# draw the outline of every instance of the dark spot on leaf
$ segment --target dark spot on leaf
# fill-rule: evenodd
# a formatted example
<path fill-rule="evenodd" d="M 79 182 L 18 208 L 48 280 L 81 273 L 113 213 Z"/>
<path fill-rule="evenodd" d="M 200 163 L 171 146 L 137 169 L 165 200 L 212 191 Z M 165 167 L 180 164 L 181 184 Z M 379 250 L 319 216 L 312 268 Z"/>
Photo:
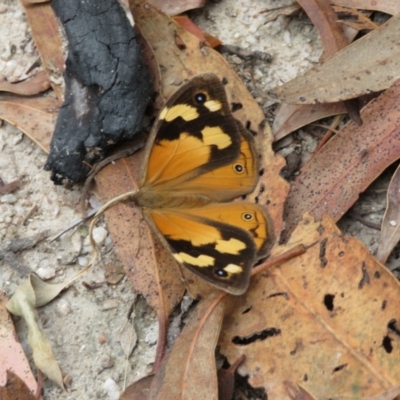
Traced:
<path fill-rule="evenodd" d="M 362 272 L 362 277 L 359 283 L 358 288 L 361 289 L 367 284 L 370 284 L 370 280 L 366 266 L 365 262 L 362 262 L 362 268 L 361 266 Z"/>
<path fill-rule="evenodd" d="M 397 323 L 396 319 L 392 319 L 388 324 L 388 329 L 392 330 L 395 333 L 399 336 L 400 336 L 400 329 L 397 325 Z"/>
<path fill-rule="evenodd" d="M 381 276 L 380 272 L 378 271 L 377 270 L 374 274 L 374 277 L 377 279 L 379 279 Z"/>
<path fill-rule="evenodd" d="M 319 258 L 320 260 L 320 267 L 323 268 L 327 265 L 328 262 L 326 258 L 326 248 L 328 239 L 326 237 L 320 244 Z"/>
<path fill-rule="evenodd" d="M 387 335 L 383 338 L 382 345 L 383 347 L 388 354 L 390 354 L 392 352 L 393 348 L 392 343 L 391 345 L 392 339 L 388 336 Z"/>
<path fill-rule="evenodd" d="M 276 328 L 269 328 L 259 332 L 247 337 L 243 337 L 235 336 L 232 340 L 233 343 L 239 345 L 247 345 L 253 343 L 257 341 L 262 341 L 268 338 L 280 335 L 281 334 L 281 330 Z"/>
<path fill-rule="evenodd" d="M 334 307 L 334 299 L 335 295 L 330 294 L 326 294 L 324 297 L 324 304 L 326 307 L 328 311 L 333 311 Z"/>
<path fill-rule="evenodd" d="M 337 372 L 343 369 L 347 366 L 347 364 L 343 364 L 341 365 L 340 365 L 336 367 L 333 369 L 333 373 Z"/>
<path fill-rule="evenodd" d="M 247 314 L 250 310 L 251 312 L 252 306 L 250 306 L 247 308 L 243 311 L 242 310 L 242 315 L 245 314 Z"/>
<path fill-rule="evenodd" d="M 232 111 L 232 113 L 239 110 L 243 108 L 243 105 L 240 103 L 232 103 L 231 113 Z"/>

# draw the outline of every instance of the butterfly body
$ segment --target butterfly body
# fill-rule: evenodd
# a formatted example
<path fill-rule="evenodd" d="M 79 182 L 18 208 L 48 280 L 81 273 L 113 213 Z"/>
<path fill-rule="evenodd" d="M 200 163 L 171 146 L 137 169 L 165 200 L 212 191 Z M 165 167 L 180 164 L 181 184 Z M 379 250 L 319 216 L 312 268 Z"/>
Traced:
<path fill-rule="evenodd" d="M 258 176 L 258 163 L 253 138 L 231 114 L 223 85 L 214 74 L 205 74 L 195 78 L 176 92 L 166 104 L 155 123 L 146 148 L 139 181 L 139 189 L 133 196 L 135 202 L 142 210 L 146 220 L 165 246 L 169 248 L 177 261 L 212 284 L 233 294 L 242 294 L 247 288 L 251 269 L 257 259 L 264 257 L 272 241 L 272 229 L 268 214 L 262 206 L 231 201 L 254 190 Z"/>

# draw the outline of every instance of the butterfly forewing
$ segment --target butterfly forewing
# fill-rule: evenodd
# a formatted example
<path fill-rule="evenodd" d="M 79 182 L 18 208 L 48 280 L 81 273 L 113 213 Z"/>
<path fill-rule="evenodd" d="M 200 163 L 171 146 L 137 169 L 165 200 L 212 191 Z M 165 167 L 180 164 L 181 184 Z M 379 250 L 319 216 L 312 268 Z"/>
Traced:
<path fill-rule="evenodd" d="M 141 187 L 156 187 L 162 190 L 170 190 L 195 177 L 206 172 L 231 163 L 238 158 L 240 151 L 241 135 L 236 121 L 231 115 L 227 101 L 224 87 L 217 77 L 211 74 L 207 74 L 196 78 L 179 90 L 167 103 L 157 120 L 149 139 L 145 153 L 140 183 Z"/>

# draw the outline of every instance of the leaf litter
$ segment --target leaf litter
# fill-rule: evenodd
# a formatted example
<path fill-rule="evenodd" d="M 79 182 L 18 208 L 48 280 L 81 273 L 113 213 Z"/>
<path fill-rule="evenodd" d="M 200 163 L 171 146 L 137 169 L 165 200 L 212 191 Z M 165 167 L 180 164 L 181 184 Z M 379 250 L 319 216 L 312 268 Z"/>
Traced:
<path fill-rule="evenodd" d="M 318 268 L 322 269 L 324 272 L 330 268 L 328 266 L 337 266 L 338 262 L 336 257 L 338 249 L 342 249 L 345 254 L 349 254 L 349 248 L 354 249 L 358 249 L 358 251 L 361 255 L 359 259 L 363 260 L 360 268 L 360 261 L 355 261 L 351 259 L 348 264 L 352 279 L 350 282 L 340 281 L 339 277 L 333 276 L 336 277 L 337 281 L 331 279 L 331 282 L 326 276 L 331 278 L 333 277 L 325 272 L 324 279 L 323 279 L 317 274 L 314 280 L 310 278 L 309 274 L 298 276 L 297 273 L 296 268 L 292 266 L 291 268 L 287 267 L 292 263 L 298 267 L 298 258 L 297 262 L 293 260 L 271 268 L 271 272 L 267 271 L 256 277 L 252 285 L 257 285 L 257 282 L 262 281 L 267 279 L 267 277 L 275 276 L 275 280 L 270 278 L 263 287 L 264 292 L 269 286 L 267 285 L 278 282 L 282 285 L 282 282 L 286 284 L 282 286 L 287 287 L 287 281 L 290 279 L 290 273 L 288 273 L 287 277 L 281 274 L 281 270 L 290 270 L 295 278 L 291 278 L 297 284 L 296 289 L 300 291 L 304 297 L 301 298 L 303 302 L 308 304 L 306 300 L 315 307 L 318 312 L 314 311 L 312 315 L 321 318 L 321 315 L 329 315 L 329 318 L 335 322 L 335 318 L 339 320 L 341 316 L 353 329 L 356 333 L 358 326 L 354 326 L 358 321 L 349 320 L 348 315 L 352 315 L 353 309 L 347 304 L 349 303 L 344 304 L 344 300 L 341 300 L 340 295 L 328 292 L 328 293 L 321 302 L 321 295 L 319 301 L 315 304 L 315 299 L 307 297 L 308 293 L 304 293 L 311 287 L 315 290 L 321 282 L 317 279 L 325 280 L 328 280 L 329 289 L 333 289 L 338 286 L 346 289 L 346 293 L 353 293 L 355 282 L 356 282 L 363 287 L 357 290 L 365 289 L 362 293 L 367 292 L 369 288 L 373 286 L 376 292 L 376 282 L 386 282 L 385 290 L 391 293 L 388 293 L 388 298 L 396 297 L 392 293 L 393 289 L 396 293 L 396 289 L 394 289 L 396 286 L 394 279 L 389 274 L 389 279 L 386 270 L 380 270 L 374 260 L 370 260 L 370 257 L 368 253 L 365 249 L 361 250 L 359 243 L 353 239 L 344 238 L 339 235 L 338 231 L 336 231 L 332 224 L 325 219 L 323 224 L 313 223 L 310 219 L 306 219 L 305 225 L 310 225 L 305 228 L 301 226 L 294 232 L 301 232 L 291 238 L 289 244 L 295 244 L 307 242 L 310 236 L 314 238 L 314 242 L 319 240 L 320 245 L 318 251 L 316 249 L 318 246 L 314 243 L 303 256 L 299 256 L 301 261 L 305 259 L 304 263 L 308 265 L 312 265 L 318 272 L 322 272 Z M 391 379 L 384 367 L 378 363 L 378 368 L 372 372 L 371 365 L 375 367 L 376 359 L 369 360 L 365 362 L 364 358 L 367 351 L 360 345 L 362 356 L 354 357 L 359 353 L 350 351 L 350 355 L 344 351 L 340 347 L 340 353 L 344 353 L 344 357 L 348 357 L 348 364 L 343 366 L 342 364 L 338 365 L 335 358 L 326 360 L 326 365 L 332 366 L 333 370 L 332 376 L 336 375 L 337 377 L 342 372 L 340 371 L 350 369 L 351 366 L 355 365 L 353 370 L 350 371 L 353 373 L 360 371 L 360 378 L 367 376 L 369 371 L 374 379 L 372 379 L 368 382 L 369 386 L 367 385 L 361 389 L 357 387 L 352 390 L 364 390 L 366 393 L 369 389 L 373 394 L 368 393 L 366 398 L 376 399 L 383 398 L 385 392 L 388 396 L 397 394 L 396 390 L 395 378 Z M 392 311 L 391 307 L 392 301 L 391 299 L 388 307 L 386 302 L 381 313 L 381 318 L 387 318 L 379 325 L 380 329 L 381 349 L 376 350 L 376 343 L 374 343 L 375 347 L 373 347 L 375 352 L 373 355 L 379 358 L 380 354 L 379 351 L 383 353 L 382 359 L 384 365 L 385 358 L 384 356 L 388 357 L 387 354 L 392 354 L 396 355 L 396 351 L 398 351 L 398 339 L 396 335 L 398 336 L 398 328 L 396 324 L 396 318 L 392 318 L 388 323 L 387 316 Z M 247 336 L 243 335 L 241 336 L 237 335 L 238 338 L 236 342 L 232 341 L 233 344 L 241 346 L 245 346 L 249 349 L 252 344 L 252 339 L 256 342 L 265 342 L 268 338 L 279 339 L 281 334 L 274 330 L 267 330 L 267 333 L 261 330 L 262 334 L 256 333 L 254 336 L 254 332 Z M 273 389 L 284 395 L 292 396 L 296 387 L 299 383 L 294 381 L 296 375 L 293 375 L 280 384 L 279 383 L 270 390 L 269 395 L 273 397 L 275 393 Z M 264 201 L 272 202 L 276 201 L 276 204 L 272 204 L 274 212 L 274 220 L 277 220 L 278 232 L 283 225 L 280 219 L 282 202 L 274 200 L 274 194 L 268 194 L 263 198 L 267 199 Z M 303 390 L 303 393 L 315 393 L 321 390 L 321 385 L 313 386 L 314 380 L 311 380 L 308 386 L 305 386 L 304 381 L 304 375 L 301 375 L 299 379 L 301 386 L 305 388 L 300 390 L 299 394 Z M 261 181 L 261 186 L 266 185 L 267 190 L 270 190 L 268 186 L 274 186 L 269 184 L 270 180 L 275 181 L 277 180 L 277 170 L 279 170 L 278 166 L 282 165 L 275 161 L 269 164 L 269 166 L 273 165 L 274 167 L 272 174 L 271 179 L 267 179 L 264 175 Z M 376 304 L 370 305 L 371 298 L 367 298 L 368 301 L 363 303 L 359 308 L 364 311 L 363 319 L 366 319 L 369 314 L 365 312 L 365 303 L 372 309 L 372 312 L 377 315 L 379 314 L 372 306 L 376 306 Z M 245 118 L 245 121 L 257 121 L 257 116 L 239 113 L 241 114 L 240 118 Z M 295 356 L 303 351 L 302 347 L 300 342 L 298 348 L 296 347 L 298 343 L 295 343 L 295 346 L 291 348 L 295 353 L 289 356 Z M 258 355 L 257 353 L 252 360 L 247 359 L 243 366 L 240 368 L 241 370 L 256 359 Z M 212 349 L 212 355 L 214 350 L 214 346 L 213 342 L 209 342 L 207 349 L 209 355 L 211 353 L 210 349 Z M 284 323 L 288 318 L 291 322 L 291 315 L 286 312 L 281 319 Z M 346 343 L 347 337 L 346 335 L 342 336 L 339 335 L 339 344 Z M 244 315 L 251 314 L 253 309 L 252 307 L 244 309 Z M 331 337 L 325 333 L 325 336 L 323 335 L 324 340 L 328 342 Z M 375 177 L 380 170 L 381 165 L 374 170 Z M 251 378 L 253 382 L 258 378 L 254 372 Z M 298 210 L 296 218 L 302 218 L 302 213 Z M 170 88 L 164 87 L 164 94 L 174 86 L 173 84 Z M 364 335 L 366 343 L 371 339 L 368 335 Z M 171 55 L 166 52 L 164 56 L 166 61 Z M 164 305 L 162 307 L 164 315 L 167 309 L 169 308 Z M 124 210 L 120 210 L 119 215 L 125 217 Z M 152 257 L 154 259 L 158 259 L 157 250 Z M 180 31 L 181 38 L 185 38 L 185 32 Z M 321 332 L 314 330 L 314 336 L 318 336 Z M 307 362 L 302 365 L 301 362 L 298 367 L 300 368 L 305 365 L 308 366 Z M 369 176 L 364 180 L 366 184 L 368 178 L 371 182 L 372 178 Z M 279 314 L 281 310 L 277 307 L 275 314 Z M 351 346 L 347 346 L 344 350 L 352 350 Z M 245 96 L 246 91 L 240 92 L 241 96 Z M 374 391 L 382 390 L 381 394 L 374 393 Z M 339 211 L 344 209 L 349 205 L 345 204 Z M 318 354 L 321 358 L 330 352 L 323 354 Z M 368 264 L 363 265 L 364 260 L 368 260 Z M 232 318 L 232 314 L 228 314 L 227 319 Z M 279 298 L 284 296 L 279 295 L 271 298 Z M 343 280 L 343 273 L 342 271 L 339 275 Z M 164 286 L 159 284 L 159 288 L 162 290 Z M 356 369 L 361 365 L 365 369 Z M 177 384 L 178 388 L 182 388 L 182 384 Z M 377 270 L 381 276 L 377 277 L 376 272 Z M 326 328 L 328 325 L 325 320 L 325 325 L 321 324 Z M 380 299 L 380 297 L 376 294 L 375 299 Z M 261 189 L 259 195 L 263 195 L 263 191 Z M 313 374 L 317 374 L 317 371 L 312 370 Z M 357 254 L 351 254 L 354 259 Z M 355 300 L 359 301 L 361 300 L 354 296 Z M 218 322 L 213 328 L 218 328 Z M 338 324 L 342 329 L 344 324 Z M 344 334 L 349 332 L 342 332 L 338 329 L 340 333 Z M 341 390 L 346 390 L 347 387 L 342 387 Z M 354 267 L 358 262 L 358 269 Z M 306 318 L 305 318 L 305 323 L 310 321 Z M 236 358 L 232 357 L 232 362 L 234 362 Z M 151 249 L 149 249 L 150 253 L 155 251 Z M 326 255 L 330 249 L 329 257 Z M 159 301 L 158 299 L 155 304 L 160 304 Z M 164 79 L 163 82 L 169 81 L 168 79 Z M 238 93 L 236 89 L 232 93 Z M 321 173 L 317 169 L 315 173 Z M 133 179 L 129 179 L 129 183 L 131 183 Z M 245 296 L 251 296 L 250 292 Z M 383 304 L 386 298 L 379 304 Z M 272 310 L 272 317 L 274 315 L 274 310 Z M 157 392 L 159 388 L 153 389 Z M 280 376 L 281 381 L 284 375 Z M 280 188 L 285 188 L 282 184 Z M 314 284 L 315 280 L 319 284 Z M 365 325 L 360 324 L 361 327 L 366 326 Z M 304 337 L 308 337 L 306 332 Z M 208 365 L 213 362 L 208 361 Z M 310 376 L 314 377 L 315 376 L 310 373 Z M 291 292 L 292 295 L 297 292 Z M 383 331 L 385 327 L 386 331 L 384 333 Z M 316 397 L 320 399 L 325 397 Z M 128 170 L 124 166 L 123 169 Z M 365 332 L 369 332 L 367 328 Z M 250 343 L 246 343 L 246 341 L 250 341 Z M 382 372 L 379 368 L 383 370 L 384 374 Z M 174 301 L 169 304 L 174 304 Z M 174 54 L 176 58 L 178 55 Z M 325 264 L 324 267 L 320 265 Z M 179 293 L 177 297 L 181 296 Z M 195 70 L 194 66 L 191 67 Z M 308 231 L 309 236 L 306 234 Z M 190 65 L 192 64 L 188 63 L 186 64 Z M 284 193 L 284 189 L 283 189 L 282 193 Z M 139 237 L 139 243 L 141 240 Z M 326 242 L 322 242 L 326 239 Z M 162 280 L 158 281 L 162 283 Z M 236 300 L 240 302 L 240 299 Z M 167 300 L 163 300 L 164 303 Z M 193 359 L 195 365 L 195 359 Z M 253 370 L 257 372 L 257 369 Z M 308 381 L 308 375 L 307 377 L 307 383 Z M 313 283 L 311 286 L 310 282 Z M 257 122 L 255 124 L 257 127 Z M 354 193 L 358 190 L 356 189 Z M 224 335 L 224 330 L 222 334 Z M 370 277 L 373 276 L 373 279 Z M 367 370 L 367 373 L 364 371 Z M 352 299 L 351 295 L 349 295 Z M 396 315 L 394 314 L 390 316 Z"/>

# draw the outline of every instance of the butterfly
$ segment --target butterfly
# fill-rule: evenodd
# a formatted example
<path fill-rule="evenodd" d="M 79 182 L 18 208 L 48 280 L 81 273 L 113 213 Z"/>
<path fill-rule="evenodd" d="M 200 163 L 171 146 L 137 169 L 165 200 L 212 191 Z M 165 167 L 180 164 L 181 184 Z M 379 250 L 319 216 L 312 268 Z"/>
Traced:
<path fill-rule="evenodd" d="M 272 224 L 268 213 L 262 206 L 247 202 L 232 202 L 235 198 L 248 194 L 254 190 L 258 177 L 258 160 L 252 135 L 232 116 L 223 84 L 216 75 L 208 73 L 196 77 L 183 86 L 169 99 L 156 120 L 145 148 L 143 161 L 139 175 L 139 189 L 133 196 L 134 203 L 142 210 L 145 220 L 162 242 L 171 252 L 177 262 L 218 288 L 235 295 L 243 294 L 248 287 L 251 269 L 258 259 L 265 257 L 272 241 Z"/>

